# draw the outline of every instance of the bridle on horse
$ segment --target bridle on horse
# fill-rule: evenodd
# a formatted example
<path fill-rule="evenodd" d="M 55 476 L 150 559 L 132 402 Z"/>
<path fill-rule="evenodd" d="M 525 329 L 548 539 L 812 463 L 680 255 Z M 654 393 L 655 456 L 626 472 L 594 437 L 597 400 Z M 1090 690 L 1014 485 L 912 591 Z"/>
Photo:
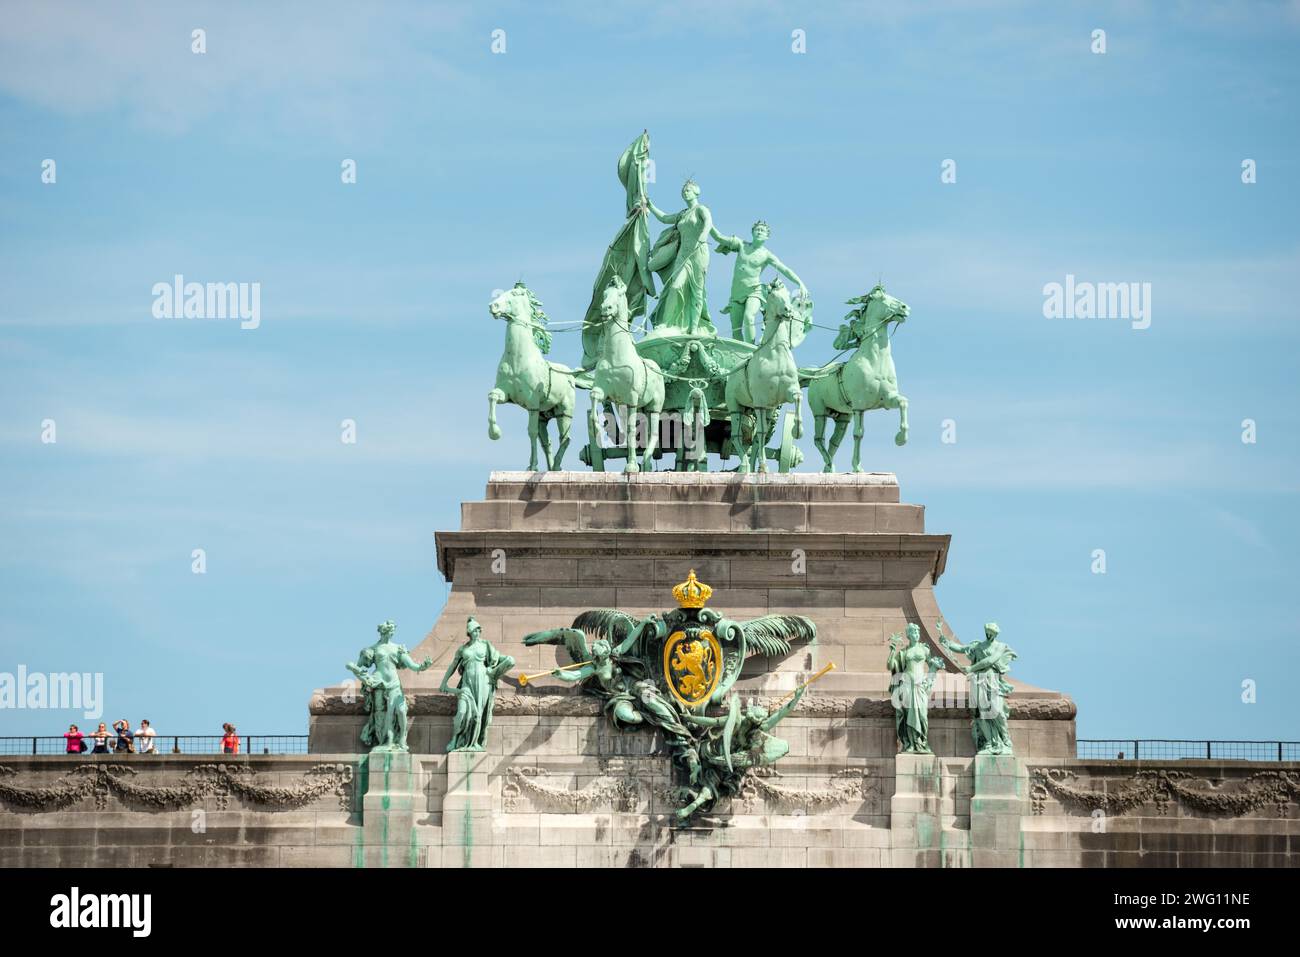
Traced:
<path fill-rule="evenodd" d="M 856 338 L 855 349 L 863 342 L 891 321 L 900 322 L 900 312 L 896 309 L 891 311 L 875 325 L 869 333 L 864 333 Z M 843 381 L 843 375 L 846 365 L 842 363 L 835 371 L 836 383 L 842 403 L 852 408 L 852 401 L 846 392 Z M 887 336 L 890 340 L 897 329 L 897 324 L 894 329 Z"/>

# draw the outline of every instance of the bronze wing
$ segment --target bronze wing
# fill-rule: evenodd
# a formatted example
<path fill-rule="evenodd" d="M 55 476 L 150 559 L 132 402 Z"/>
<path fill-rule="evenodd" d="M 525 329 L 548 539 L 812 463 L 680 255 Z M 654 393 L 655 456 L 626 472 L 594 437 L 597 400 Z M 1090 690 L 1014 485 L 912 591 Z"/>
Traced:
<path fill-rule="evenodd" d="M 625 639 L 637 625 L 638 621 L 634 616 L 615 609 L 592 609 L 581 613 L 574 619 L 572 627 L 584 631 L 590 638 L 603 638 L 615 646 Z"/>
<path fill-rule="evenodd" d="M 816 624 L 808 617 L 797 615 L 768 615 L 745 622 L 736 622 L 724 618 L 718 622 L 714 629 L 716 637 L 723 643 L 725 659 L 723 676 L 710 699 L 715 703 L 721 701 L 734 684 L 746 659 L 755 655 L 774 657 L 789 654 L 795 642 L 816 640 Z"/>

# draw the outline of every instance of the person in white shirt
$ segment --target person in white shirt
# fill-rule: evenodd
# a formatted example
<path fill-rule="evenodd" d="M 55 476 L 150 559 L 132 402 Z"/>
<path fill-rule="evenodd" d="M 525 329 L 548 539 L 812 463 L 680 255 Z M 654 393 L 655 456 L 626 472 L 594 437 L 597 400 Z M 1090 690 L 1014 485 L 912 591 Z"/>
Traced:
<path fill-rule="evenodd" d="M 156 753 L 155 739 L 156 735 L 148 719 L 142 719 L 140 728 L 136 731 L 135 738 L 137 749 L 137 753 L 147 753 L 152 754 Z"/>

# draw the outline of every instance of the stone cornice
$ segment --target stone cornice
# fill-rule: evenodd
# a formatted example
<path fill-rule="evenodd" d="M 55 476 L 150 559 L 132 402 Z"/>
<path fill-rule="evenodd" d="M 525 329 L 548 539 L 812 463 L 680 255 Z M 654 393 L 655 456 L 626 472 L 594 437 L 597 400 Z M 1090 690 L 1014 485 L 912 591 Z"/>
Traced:
<path fill-rule="evenodd" d="M 507 716 L 598 717 L 602 712 L 601 703 L 593 697 L 579 693 L 563 694 L 521 694 L 499 690 L 493 714 Z M 826 695 L 807 695 L 791 715 L 795 717 L 818 717 L 893 718 L 894 710 L 889 698 L 845 697 Z M 1073 700 L 1065 696 L 1017 698 L 1013 693 L 1011 700 L 1011 720 L 1073 720 L 1078 712 Z M 309 704 L 309 713 L 314 716 L 349 715 L 365 715 L 364 706 L 360 697 L 353 693 L 349 702 L 338 690 L 317 690 Z M 451 716 L 454 712 L 455 698 L 443 693 L 406 693 L 408 713 L 414 716 L 427 715 Z M 971 709 L 931 707 L 928 714 L 933 718 L 969 718 Z M 744 695 L 770 707 L 779 700 L 780 695 L 758 692 Z M 717 708 L 709 712 L 722 714 Z"/>
<path fill-rule="evenodd" d="M 768 557 L 774 553 L 788 554 L 794 547 L 803 549 L 809 560 L 828 559 L 857 560 L 925 560 L 933 563 L 932 578 L 936 583 L 944 571 L 951 538 L 949 534 L 835 533 L 793 531 L 679 532 L 627 531 L 539 531 L 501 530 L 497 531 L 439 531 L 435 533 L 438 568 L 448 581 L 454 580 L 456 559 L 463 557 L 489 557 L 494 549 L 504 549 L 511 557 L 576 558 L 604 557 L 617 558 L 694 556 L 747 559 Z"/>

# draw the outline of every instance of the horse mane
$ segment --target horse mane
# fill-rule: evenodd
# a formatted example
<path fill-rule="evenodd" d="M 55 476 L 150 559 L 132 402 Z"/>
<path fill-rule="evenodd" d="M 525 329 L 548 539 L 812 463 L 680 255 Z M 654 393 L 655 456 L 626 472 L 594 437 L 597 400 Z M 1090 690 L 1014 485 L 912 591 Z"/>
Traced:
<path fill-rule="evenodd" d="M 552 343 L 552 334 L 544 327 L 549 323 L 549 318 L 545 312 L 541 301 L 532 290 L 521 283 L 516 287 L 526 293 L 531 311 L 531 329 L 533 338 L 543 355 L 549 353 Z"/>
<path fill-rule="evenodd" d="M 541 301 L 531 289 L 525 288 L 533 314 L 532 317 L 536 323 L 545 325 L 550 321 L 544 310 L 543 305 Z"/>

